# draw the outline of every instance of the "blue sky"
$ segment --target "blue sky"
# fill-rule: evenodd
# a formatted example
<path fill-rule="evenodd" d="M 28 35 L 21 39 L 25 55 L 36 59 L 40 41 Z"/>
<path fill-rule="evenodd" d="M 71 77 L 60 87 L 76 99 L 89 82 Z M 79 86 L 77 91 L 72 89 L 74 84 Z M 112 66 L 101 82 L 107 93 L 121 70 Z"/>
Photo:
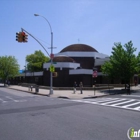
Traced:
<path fill-rule="evenodd" d="M 0 30 L 2 34 L 0 38 L 0 56 L 10 55 L 15 56 L 20 66 L 20 69 L 24 69 L 26 55 L 32 54 L 36 50 L 40 50 L 47 55 L 43 49 L 32 37 L 28 36 L 28 43 L 19 43 L 15 40 L 16 38 L 16 32 L 20 32 L 22 27 L 29 32 L 41 42 L 50 54 L 51 49 L 47 49 L 50 47 L 51 39 L 50 29 L 48 23 L 41 17 L 35 17 L 34 15 L 35 13 L 43 16 L 50 22 L 52 29 L 54 37 L 53 38 L 53 46 L 57 48 L 52 51 L 57 54 L 60 51 L 65 47 L 72 44 L 80 43 L 89 45 L 96 49 L 98 52 L 106 54 L 110 56 L 114 42 L 120 42 L 124 44 L 131 40 L 133 43 L 135 48 L 137 48 L 136 55 L 140 52 L 140 7 L 140 0 L 0 0 Z"/>

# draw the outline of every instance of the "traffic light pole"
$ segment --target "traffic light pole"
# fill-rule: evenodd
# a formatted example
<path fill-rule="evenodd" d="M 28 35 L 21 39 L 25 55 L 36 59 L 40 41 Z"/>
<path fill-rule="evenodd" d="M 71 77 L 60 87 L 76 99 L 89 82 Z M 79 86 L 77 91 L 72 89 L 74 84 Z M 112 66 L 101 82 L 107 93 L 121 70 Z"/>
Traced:
<path fill-rule="evenodd" d="M 47 22 L 50 28 L 51 36 L 51 52 L 50 56 L 52 57 L 50 57 L 51 61 L 51 67 L 53 63 L 53 34 L 51 26 L 49 21 L 43 16 L 36 14 L 33 15 L 35 16 L 39 16 L 45 19 Z M 50 71 L 50 91 L 49 95 L 53 94 L 53 86 L 52 88 L 53 82 L 52 71 Z"/>
<path fill-rule="evenodd" d="M 25 29 L 21 28 L 22 32 L 24 31 L 25 32 L 37 41 L 42 47 L 48 55 L 50 57 L 49 53 L 47 51 L 43 45 L 31 34 L 27 31 Z"/>
<path fill-rule="evenodd" d="M 50 56 L 48 52 L 43 45 L 31 34 L 27 31 L 25 29 L 21 28 L 21 30 L 25 32 L 37 41 L 42 47 L 48 55 L 49 56 L 51 60 L 51 66 L 53 63 L 53 57 L 50 57 L 51 56 L 53 55 L 53 34 L 52 29 L 50 25 L 50 24 L 47 19 L 46 19 L 50 27 L 51 33 L 51 49 L 50 47 L 51 51 L 51 52 Z M 50 91 L 49 95 L 53 94 L 53 85 L 52 87 L 53 83 L 53 78 L 52 73 L 54 72 L 50 71 Z"/>

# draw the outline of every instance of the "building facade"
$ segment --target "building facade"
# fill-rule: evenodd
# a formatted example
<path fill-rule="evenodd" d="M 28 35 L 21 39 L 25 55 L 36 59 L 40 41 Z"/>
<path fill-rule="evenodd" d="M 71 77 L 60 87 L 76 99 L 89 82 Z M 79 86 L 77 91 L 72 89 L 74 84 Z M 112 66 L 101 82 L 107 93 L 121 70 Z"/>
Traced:
<path fill-rule="evenodd" d="M 70 87 L 68 86 L 73 86 L 74 81 L 76 81 L 78 83 L 83 82 L 83 85 L 87 87 L 91 87 L 92 86 L 96 83 L 102 83 L 103 81 L 101 77 L 103 76 L 101 72 L 101 66 L 104 62 L 109 60 L 109 56 L 98 52 L 97 50 L 92 47 L 88 45 L 82 44 L 75 44 L 67 46 L 58 53 L 54 55 L 54 59 L 53 59 L 55 70 L 57 73 L 57 77 L 54 77 L 53 80 L 53 86 L 55 87 L 60 86 Z M 50 63 L 46 63 L 43 65 L 44 71 L 44 83 L 45 85 L 49 85 L 50 81 L 49 82 L 50 77 L 50 73 L 49 68 L 51 64 Z M 93 77 L 93 74 L 94 70 L 98 71 L 98 75 L 97 77 Z"/>
<path fill-rule="evenodd" d="M 109 61 L 109 56 L 105 54 L 101 53 L 100 53 L 94 48 L 88 45 L 84 44 L 72 44 L 62 49 L 59 53 L 55 54 L 54 55 L 53 61 L 53 65 L 55 68 L 55 72 L 57 72 L 57 76 L 53 78 L 53 86 L 56 87 L 72 87 L 75 81 L 79 84 L 81 81 L 85 87 L 91 87 L 95 84 L 101 84 L 114 83 L 114 81 L 108 81 L 107 77 L 101 73 L 101 66 L 106 62 L 104 61 Z M 30 73 L 28 72 L 22 74 L 14 78 L 10 78 L 11 84 L 16 84 L 25 82 L 26 83 L 34 83 L 39 85 L 50 86 L 50 70 L 51 62 L 49 62 L 43 64 L 43 71 L 41 72 L 34 72 Z M 97 76 L 93 76 L 94 71 L 97 71 Z"/>

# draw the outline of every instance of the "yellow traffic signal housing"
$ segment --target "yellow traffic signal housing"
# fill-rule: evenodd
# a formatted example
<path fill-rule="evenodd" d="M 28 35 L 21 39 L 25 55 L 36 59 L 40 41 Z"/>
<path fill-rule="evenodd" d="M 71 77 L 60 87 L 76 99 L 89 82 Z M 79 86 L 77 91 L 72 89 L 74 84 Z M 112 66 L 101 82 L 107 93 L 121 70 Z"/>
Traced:
<path fill-rule="evenodd" d="M 22 42 L 27 42 L 28 36 L 25 32 L 23 32 L 21 33 L 22 37 Z"/>
<path fill-rule="evenodd" d="M 16 34 L 16 41 L 21 42 L 22 42 L 22 37 L 21 32 L 17 33 Z"/>
<path fill-rule="evenodd" d="M 23 42 L 28 42 L 28 36 L 29 35 L 25 34 Z"/>
<path fill-rule="evenodd" d="M 58 75 L 58 73 L 56 72 L 54 72 L 52 73 L 53 77 L 57 77 Z"/>
<path fill-rule="evenodd" d="M 18 32 L 20 33 L 16 33 L 16 41 L 21 42 L 27 42 L 28 36 L 28 35 L 24 33 L 26 32 Z"/>

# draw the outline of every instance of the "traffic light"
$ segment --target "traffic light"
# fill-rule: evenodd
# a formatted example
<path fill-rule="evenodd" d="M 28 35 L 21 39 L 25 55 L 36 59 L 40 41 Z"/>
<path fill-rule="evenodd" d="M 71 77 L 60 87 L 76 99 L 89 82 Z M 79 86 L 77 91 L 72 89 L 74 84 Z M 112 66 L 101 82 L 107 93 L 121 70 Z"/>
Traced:
<path fill-rule="evenodd" d="M 16 34 L 16 41 L 21 42 L 22 42 L 22 39 L 21 32 L 17 33 Z"/>
<path fill-rule="evenodd" d="M 22 42 L 27 42 L 28 36 L 25 32 L 20 33 L 22 34 Z"/>
<path fill-rule="evenodd" d="M 24 42 L 28 42 L 28 35 L 26 34 L 25 33 Z"/>
<path fill-rule="evenodd" d="M 16 33 L 16 41 L 18 41 L 19 35 L 19 33 Z"/>
<path fill-rule="evenodd" d="M 58 73 L 57 72 L 53 72 L 52 75 L 53 77 L 57 77 L 58 75 Z"/>

